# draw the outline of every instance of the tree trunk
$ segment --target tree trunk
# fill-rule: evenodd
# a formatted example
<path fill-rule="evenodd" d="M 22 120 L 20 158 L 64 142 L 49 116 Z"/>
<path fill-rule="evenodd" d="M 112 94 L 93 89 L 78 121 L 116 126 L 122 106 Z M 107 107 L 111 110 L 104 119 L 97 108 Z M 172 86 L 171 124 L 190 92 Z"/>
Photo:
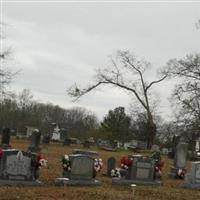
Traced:
<path fill-rule="evenodd" d="M 156 134 L 156 125 L 153 120 L 151 113 L 148 113 L 148 120 L 147 125 L 148 131 L 147 135 L 148 133 L 147 138 L 147 148 L 150 149 L 151 149 L 151 148 L 154 143 L 155 138 Z"/>

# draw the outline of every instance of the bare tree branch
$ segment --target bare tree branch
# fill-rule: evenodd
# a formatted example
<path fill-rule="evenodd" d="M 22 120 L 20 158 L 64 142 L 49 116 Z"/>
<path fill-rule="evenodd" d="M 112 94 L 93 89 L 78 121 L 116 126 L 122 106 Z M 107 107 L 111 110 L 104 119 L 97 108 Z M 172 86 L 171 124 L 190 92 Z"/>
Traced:
<path fill-rule="evenodd" d="M 163 76 L 161 79 L 160 79 L 156 81 L 152 81 L 148 86 L 146 86 L 145 90 L 147 91 L 152 85 L 158 83 L 162 81 L 166 78 L 167 78 L 168 75 Z"/>

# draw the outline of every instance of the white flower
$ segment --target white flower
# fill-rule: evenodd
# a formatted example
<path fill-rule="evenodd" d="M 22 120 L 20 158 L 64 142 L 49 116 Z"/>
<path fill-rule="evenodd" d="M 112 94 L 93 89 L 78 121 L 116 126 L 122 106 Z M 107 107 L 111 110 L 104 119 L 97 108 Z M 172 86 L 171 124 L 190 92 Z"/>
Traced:
<path fill-rule="evenodd" d="M 40 159 L 39 162 L 41 166 L 47 166 L 47 160 L 45 159 Z"/>
<path fill-rule="evenodd" d="M 64 154 L 64 159 L 67 160 L 69 160 L 69 156 L 66 154 L 65 156 Z"/>

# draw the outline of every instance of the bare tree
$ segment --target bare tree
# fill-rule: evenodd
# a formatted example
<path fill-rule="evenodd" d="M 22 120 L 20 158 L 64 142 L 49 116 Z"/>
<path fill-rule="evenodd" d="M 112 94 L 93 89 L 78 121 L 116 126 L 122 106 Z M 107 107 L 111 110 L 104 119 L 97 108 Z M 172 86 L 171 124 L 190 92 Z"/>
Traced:
<path fill-rule="evenodd" d="M 189 55 L 182 59 L 173 59 L 168 62 L 167 66 L 163 69 L 162 73 L 166 75 L 167 74 L 169 78 L 179 78 L 179 83 L 177 83 L 172 94 L 173 103 L 176 111 L 174 112 L 177 116 L 178 122 L 183 124 L 186 131 L 185 135 L 190 143 L 194 152 L 195 148 L 195 140 L 199 137 L 200 133 L 200 54 L 195 54 L 193 55 Z"/>
<path fill-rule="evenodd" d="M 128 51 L 118 51 L 117 54 L 116 59 L 111 58 L 111 65 L 104 69 L 103 70 L 99 69 L 96 74 L 96 79 L 94 83 L 82 89 L 75 85 L 68 89 L 68 94 L 76 99 L 73 100 L 76 100 L 87 93 L 93 90 L 102 85 L 111 85 L 115 87 L 119 88 L 125 91 L 129 94 L 134 95 L 138 101 L 142 106 L 145 110 L 147 114 L 148 134 L 148 147 L 150 148 L 153 144 L 156 133 L 156 125 L 154 122 L 150 106 L 149 99 L 149 91 L 153 85 L 158 83 L 162 81 L 166 78 L 165 74 L 161 79 L 157 80 L 147 83 L 144 79 L 144 74 L 150 65 L 149 63 L 143 60 L 139 60 Z"/>
<path fill-rule="evenodd" d="M 4 40 L 3 31 L 3 27 L 6 25 L 0 22 L 0 89 L 1 97 L 4 96 L 6 90 L 6 86 L 10 84 L 11 81 L 16 73 L 11 72 L 6 66 L 6 63 L 9 58 L 9 57 L 11 53 L 11 49 L 9 48 L 5 48 L 3 44 L 3 38 Z"/>
<path fill-rule="evenodd" d="M 194 55 L 189 55 L 184 58 L 179 60 L 175 59 L 171 59 L 167 64 L 168 65 L 164 68 L 163 68 L 162 72 L 164 75 L 168 75 L 169 78 L 179 78 L 180 82 L 175 86 L 173 93 L 173 102 L 177 103 L 176 104 L 174 104 L 180 108 L 180 110 L 181 116 L 190 119 L 194 120 L 195 119 L 199 119 L 200 121 L 200 103 L 199 99 L 200 95 L 200 54 L 196 54 Z"/>
<path fill-rule="evenodd" d="M 200 29 L 200 18 L 195 24 L 197 29 Z"/>

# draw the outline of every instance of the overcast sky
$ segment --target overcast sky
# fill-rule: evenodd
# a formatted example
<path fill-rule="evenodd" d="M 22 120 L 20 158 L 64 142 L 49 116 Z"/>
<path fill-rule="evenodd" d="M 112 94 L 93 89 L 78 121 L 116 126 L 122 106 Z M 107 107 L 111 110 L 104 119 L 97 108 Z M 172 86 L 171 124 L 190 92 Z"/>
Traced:
<path fill-rule="evenodd" d="M 200 30 L 195 29 L 195 24 L 200 17 L 200 2 L 178 2 L 174 3 L 166 2 L 143 3 L 133 2 L 112 2 L 108 3 L 104 2 L 96 2 L 92 3 L 88 2 L 49 2 L 41 1 L 25 3 L 8 0 L 3 2 L 2 10 L 3 14 L 1 21 L 7 24 L 5 28 L 6 40 L 4 40 L 4 47 L 12 47 L 15 64 L 12 66 L 13 70 L 22 69 L 12 86 L 12 90 L 20 91 L 24 88 L 30 89 L 36 99 L 45 102 L 51 102 L 66 108 L 70 108 L 74 106 L 82 106 L 96 113 L 100 119 L 111 109 L 120 106 L 125 106 L 128 111 L 132 98 L 122 91 L 108 87 L 104 87 L 83 97 L 78 102 L 73 103 L 65 90 L 76 82 L 84 86 L 91 80 L 97 68 L 105 66 L 108 62 L 108 56 L 115 53 L 118 49 L 129 50 L 139 57 L 142 57 L 152 63 L 152 68 L 148 75 L 150 79 L 155 80 L 155 73 L 158 68 L 163 67 L 170 58 L 183 58 L 186 54 L 200 52 Z M 159 84 L 155 89 L 156 94 L 160 99 L 159 112 L 164 117 L 169 118 L 170 114 L 169 98 L 173 87 L 172 81 L 166 81 Z"/>

